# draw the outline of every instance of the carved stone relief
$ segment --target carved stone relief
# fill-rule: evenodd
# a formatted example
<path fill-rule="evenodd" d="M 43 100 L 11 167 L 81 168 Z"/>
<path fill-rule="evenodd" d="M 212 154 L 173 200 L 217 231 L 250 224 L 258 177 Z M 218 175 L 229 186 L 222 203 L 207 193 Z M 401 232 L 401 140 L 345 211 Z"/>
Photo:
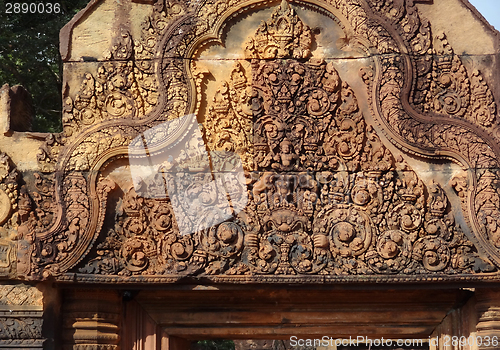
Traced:
<path fill-rule="evenodd" d="M 17 250 L 16 243 L 19 239 L 19 228 L 22 212 L 20 209 L 20 192 L 22 192 L 22 188 L 20 185 L 21 177 L 18 171 L 7 154 L 1 152 L 0 155 L 0 276 L 13 278 L 16 277 L 17 259 Z"/>
<path fill-rule="evenodd" d="M 160 1 L 151 6 L 151 16 L 144 20 L 141 38 L 136 38 L 123 26 L 94 72 L 85 74 L 78 89 L 71 88 L 64 98 L 64 133 L 48 136 L 38 156 L 41 171 L 26 177 L 26 187 L 8 189 L 8 175 L 4 177 L 6 195 L 12 203 L 2 223 L 17 231 L 17 274 L 26 278 L 111 282 L 129 281 L 174 282 L 184 277 L 207 278 L 215 282 L 291 282 L 471 280 L 497 280 L 500 263 L 500 215 L 498 121 L 493 93 L 479 70 L 470 71 L 454 51 L 444 33 L 435 33 L 411 1 L 354 0 L 268 1 L 213 0 L 202 2 Z M 242 38 L 238 58 L 231 58 L 230 74 L 214 83 L 202 59 L 203 48 L 224 40 L 228 28 L 238 20 L 265 7 L 272 8 L 269 17 Z M 344 35 L 336 43 L 338 50 L 358 52 L 366 63 L 355 78 L 343 70 L 341 60 L 322 56 L 317 43 L 319 33 L 299 13 L 321 13 Z M 435 162 L 454 162 L 463 170 L 448 183 L 423 179 L 405 158 L 409 155 Z M 135 178 L 129 174 L 146 167 L 150 174 Z M 459 200 L 446 190 L 453 187 Z"/>
<path fill-rule="evenodd" d="M 4 284 L 0 286 L 0 348 L 17 349 L 24 349 L 28 348 L 41 349 L 45 340 L 42 336 L 42 326 L 43 322 L 42 315 L 42 293 L 34 287 L 21 284 Z"/>

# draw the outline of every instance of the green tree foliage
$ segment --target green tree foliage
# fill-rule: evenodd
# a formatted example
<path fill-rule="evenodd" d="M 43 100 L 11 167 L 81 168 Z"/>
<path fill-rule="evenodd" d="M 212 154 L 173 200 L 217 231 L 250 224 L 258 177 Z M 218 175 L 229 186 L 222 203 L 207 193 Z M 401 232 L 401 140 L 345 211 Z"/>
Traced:
<path fill-rule="evenodd" d="M 12 86 L 17 84 L 22 85 L 29 91 L 32 97 L 35 114 L 33 125 L 33 130 L 51 132 L 61 131 L 62 85 L 62 64 L 59 52 L 59 31 L 77 12 L 85 7 L 90 0 L 0 0 L 0 86 L 6 83 Z M 45 4 L 59 4 L 61 12 L 57 13 L 28 13 L 7 13 L 7 9 L 12 6 L 7 3 Z M 43 9 L 40 5 L 36 10 Z"/>
<path fill-rule="evenodd" d="M 206 340 L 202 341 L 198 341 L 192 348 L 194 350 L 233 350 L 235 349 L 234 342 L 229 340 Z"/>

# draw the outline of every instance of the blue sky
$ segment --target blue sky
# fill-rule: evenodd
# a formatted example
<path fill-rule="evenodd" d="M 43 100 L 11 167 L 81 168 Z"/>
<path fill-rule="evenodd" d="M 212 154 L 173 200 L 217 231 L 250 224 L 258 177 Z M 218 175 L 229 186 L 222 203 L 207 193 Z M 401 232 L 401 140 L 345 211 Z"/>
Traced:
<path fill-rule="evenodd" d="M 488 21 L 491 24 L 498 30 L 500 31 L 500 0 L 469 0 L 471 4 L 475 6 L 482 14 Z"/>

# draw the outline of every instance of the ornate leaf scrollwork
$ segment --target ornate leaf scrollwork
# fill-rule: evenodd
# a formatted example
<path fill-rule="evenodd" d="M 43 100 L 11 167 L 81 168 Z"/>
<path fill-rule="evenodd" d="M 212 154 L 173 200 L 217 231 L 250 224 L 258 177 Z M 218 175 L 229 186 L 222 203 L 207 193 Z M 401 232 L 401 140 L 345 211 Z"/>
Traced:
<path fill-rule="evenodd" d="M 326 226 L 325 232 L 329 238 L 333 257 L 339 256 L 346 257 L 358 256 L 365 252 L 371 244 L 372 238 L 372 224 L 369 218 L 364 213 L 360 212 L 354 208 L 344 208 L 336 206 L 325 207 L 318 215 L 315 221 L 314 225 L 317 231 L 322 232 Z"/>
<path fill-rule="evenodd" d="M 480 176 L 480 184 L 475 201 L 478 219 L 482 226 L 489 240 L 495 247 L 500 248 L 500 195 L 498 191 L 499 185 L 498 173 L 486 169 Z"/>
<path fill-rule="evenodd" d="M 462 199 L 463 211 L 470 226 L 481 246 L 480 250 L 487 251 L 488 258 L 498 264 L 499 258 L 495 234 L 496 211 L 486 198 L 494 198 L 495 186 L 491 184 L 492 177 L 485 174 L 486 169 L 497 169 L 500 152 L 497 137 L 499 125 L 497 121 L 495 104 L 488 86 L 484 81 L 480 72 L 476 70 L 470 72 L 460 57 L 456 54 L 444 32 L 431 36 L 431 27 L 427 20 L 420 19 L 417 8 L 414 4 L 406 2 L 400 4 L 406 11 L 393 11 L 392 4 L 385 4 L 380 8 L 393 22 L 393 29 L 399 32 L 407 47 L 412 50 L 412 55 L 406 63 L 398 56 L 394 58 L 384 58 L 380 61 L 382 69 L 380 79 L 372 82 L 372 69 L 365 69 L 361 72 L 363 79 L 372 88 L 377 85 L 378 97 L 373 100 L 377 118 L 379 115 L 394 144 L 403 149 L 426 156 L 451 159 L 461 164 L 464 170 L 469 170 L 474 178 L 455 178 L 452 183 Z M 407 95 L 403 90 L 404 81 L 412 76 L 411 72 L 417 72 L 411 93 Z M 429 233 L 444 226 L 438 220 L 433 219 L 433 223 L 426 226 Z M 407 98 L 419 113 L 403 107 Z M 403 27 L 398 24 L 413 22 L 417 27 Z M 393 18 L 393 13 L 400 14 Z M 454 231 L 459 236 L 463 233 Z M 468 251 L 463 247 L 462 252 Z M 482 107 L 478 104 L 480 99 Z"/>
<path fill-rule="evenodd" d="M 454 52 L 444 33 L 436 35 L 433 46 L 433 57 L 426 56 L 426 62 L 432 62 L 432 67 L 429 63 L 425 69 L 421 69 L 420 76 L 424 72 L 428 72 L 427 76 L 422 76 L 419 81 L 419 90 L 417 94 L 425 94 L 425 102 L 416 105 L 426 112 L 432 111 L 449 116 L 464 118 L 477 125 L 487 128 L 492 127 L 496 119 L 496 108 L 491 91 L 478 70 L 469 73 L 458 56 Z M 413 99 L 414 103 L 419 99 Z"/>
<path fill-rule="evenodd" d="M 123 212 L 114 228 L 109 228 L 106 241 L 99 246 L 101 256 L 93 259 L 81 270 L 104 274 L 112 273 L 127 276 L 210 276 L 214 278 L 246 276 L 258 279 L 262 276 L 321 275 L 336 276 L 431 275 L 435 273 L 458 274 L 496 270 L 487 261 L 482 259 L 455 222 L 445 193 L 437 183 L 424 184 L 401 157 L 396 157 L 385 147 L 372 126 L 367 126 L 353 89 L 343 80 L 332 62 L 308 58 L 313 35 L 284 1 L 267 23 L 263 23 L 246 45 L 247 61 L 236 61 L 227 82 L 221 82 L 209 107 L 203 130 L 209 152 L 204 159 L 196 149 L 204 147 L 201 136 L 185 143 L 185 152 L 162 164 L 154 181 L 147 182 L 145 191 L 128 190 L 123 201 Z M 404 126 L 398 125 L 404 63 L 398 55 L 383 57 L 383 83 L 380 90 L 384 116 L 402 130 Z M 390 11 L 390 18 L 399 18 L 404 24 L 413 47 L 424 54 L 431 46 L 428 23 L 420 21 L 415 13 Z M 230 151 L 241 158 L 246 177 L 244 183 L 221 176 L 230 160 Z M 362 78 L 369 84 L 375 75 L 373 69 L 364 69 Z M 244 192 L 250 199 L 244 208 L 234 204 Z M 175 60 L 166 60 L 165 71 L 175 72 Z M 460 71 L 451 69 L 445 72 L 458 82 Z M 170 197 L 164 198 L 146 193 L 161 193 L 167 186 Z M 232 201 L 230 206 L 223 206 L 223 194 Z M 389 40 L 379 46 L 387 51 L 392 45 Z M 436 96 L 446 90 L 438 81 Z M 440 69 L 446 70 L 448 63 L 443 61 Z M 438 65 L 424 60 L 420 64 Z M 446 100 L 441 94 L 435 101 Z"/>
<path fill-rule="evenodd" d="M 202 231 L 200 237 L 201 243 L 209 254 L 219 258 L 228 258 L 236 254 L 241 250 L 243 243 L 243 231 L 238 225 L 232 222 L 225 222 L 215 226 L 213 226 L 206 230 Z"/>
<path fill-rule="evenodd" d="M 411 239 L 408 234 L 400 230 L 390 230 L 385 232 L 378 238 L 376 250 L 378 254 L 374 254 L 374 251 L 370 252 L 372 254 L 367 254 L 368 261 L 371 267 L 380 273 L 386 272 L 395 273 L 400 271 L 405 267 L 406 267 L 411 257 L 412 248 Z"/>
<path fill-rule="evenodd" d="M 423 237 L 416 242 L 414 247 L 413 254 L 416 259 L 421 260 L 423 265 L 427 270 L 432 271 L 439 271 L 444 269 L 448 264 L 450 260 L 450 253 L 446 243 L 441 238 L 437 237 L 432 238 L 430 237 Z"/>
<path fill-rule="evenodd" d="M 312 57 L 314 33 L 285 0 L 268 19 L 259 26 L 243 47 L 244 59 L 236 60 L 227 78 L 204 104 L 202 71 L 190 54 L 225 27 L 220 18 L 231 20 L 251 9 L 259 1 L 211 0 L 195 4 L 164 0 L 155 2 L 153 14 L 144 22 L 142 39 L 134 41 L 128 32 L 122 31 L 96 74 L 87 74 L 78 93 L 66 98 L 63 140 L 49 140 L 39 158 L 50 168 L 57 158 L 63 174 L 54 181 L 49 176 L 37 175 L 37 189 L 31 198 L 25 193 L 20 195 L 19 214 L 23 221 L 19 232 L 34 246 L 21 251 L 34 258 L 31 276 L 65 273 L 91 274 L 94 281 L 175 281 L 182 277 L 207 278 L 216 281 L 286 281 L 294 275 L 295 281 L 362 280 L 357 275 L 373 281 L 390 278 L 423 279 L 438 276 L 451 279 L 496 272 L 496 268 L 468 239 L 473 235 L 455 223 L 450 201 L 438 183 L 423 183 L 401 156 L 395 157 L 368 121 L 367 110 L 357 99 L 359 85 L 348 83 L 335 61 Z M 493 131 L 496 127 L 496 111 L 492 95 L 480 72 L 470 74 L 443 34 L 433 38 L 429 22 L 421 19 L 412 1 L 348 1 L 318 0 L 314 6 L 334 8 L 347 35 L 338 42 L 343 49 L 359 46 L 365 53 L 373 53 L 371 65 L 359 72 L 369 91 L 375 118 L 393 142 L 414 153 L 460 159 L 475 168 L 496 168 L 495 152 L 471 130 Z M 120 159 L 123 146 L 143 142 L 145 137 L 151 150 L 175 143 L 183 152 L 161 160 L 148 179 L 124 185 L 112 204 L 116 216 L 104 221 L 105 199 L 112 186 L 99 176 L 92 178 L 81 175 L 84 170 L 99 171 Z M 498 248 L 500 239 L 498 175 L 492 170 L 477 171 L 477 189 L 472 179 L 455 178 L 454 186 L 466 207 L 474 201 L 474 212 L 488 241 Z M 184 127 L 186 113 L 198 112 L 206 105 L 207 114 L 197 135 L 187 142 L 184 134 L 172 141 L 168 137 Z M 412 116 L 403 100 L 407 98 L 422 115 L 449 120 L 451 125 Z M 65 217 L 58 214 L 52 203 L 62 203 Z M 81 257 L 63 265 L 76 251 Z M 407 82 L 410 73 L 416 73 L 414 85 Z M 155 125 L 179 117 L 171 125 Z M 86 246 L 78 246 L 83 236 Z"/>
<path fill-rule="evenodd" d="M 0 340 L 11 340 L 20 342 L 22 340 L 31 340 L 33 339 L 42 340 L 42 325 L 43 321 L 42 318 L 19 317 L 19 318 L 10 318 L 0 317 Z"/>

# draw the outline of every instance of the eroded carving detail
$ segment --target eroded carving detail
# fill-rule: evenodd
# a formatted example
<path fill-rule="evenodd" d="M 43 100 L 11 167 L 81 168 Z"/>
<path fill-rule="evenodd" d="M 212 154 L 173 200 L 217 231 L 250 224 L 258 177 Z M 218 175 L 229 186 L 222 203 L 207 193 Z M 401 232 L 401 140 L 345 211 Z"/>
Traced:
<path fill-rule="evenodd" d="M 273 13 L 270 20 L 261 24 L 253 37 L 249 39 L 245 46 L 245 56 L 248 58 L 262 59 L 291 58 L 300 59 L 307 58 L 311 55 L 310 48 L 312 40 L 311 31 L 309 27 L 303 23 L 288 4 L 286 0 L 283 0 L 279 9 Z"/>
<path fill-rule="evenodd" d="M 493 100 L 492 94 L 482 77 L 480 72 L 476 70 L 469 74 L 459 58 L 454 52 L 445 35 L 441 33 L 435 37 L 433 47 L 433 55 L 427 55 L 425 59 L 433 62 L 426 67 L 419 70 L 420 78 L 417 83 L 418 89 L 416 95 L 426 95 L 423 99 L 417 97 L 412 101 L 424 112 L 432 111 L 443 115 L 464 118 L 479 126 L 490 127 L 496 121 L 496 105 Z M 428 74 L 423 76 L 424 72 Z"/>
<path fill-rule="evenodd" d="M 475 200 L 476 208 L 478 215 L 478 220 L 490 241 L 495 247 L 500 248 L 500 222 L 499 218 L 500 210 L 499 177 L 498 170 L 494 171 L 487 170 L 479 172 L 478 178 L 480 183 Z"/>
<path fill-rule="evenodd" d="M 15 273 L 16 265 L 16 242 L 19 238 L 18 229 L 20 222 L 20 211 L 18 206 L 19 196 L 19 184 L 21 177 L 17 169 L 13 165 L 10 159 L 3 151 L 0 155 L 0 275 L 12 277 Z"/>
<path fill-rule="evenodd" d="M 22 349 L 29 348 L 42 349 L 44 340 L 42 336 L 42 327 L 43 323 L 42 314 L 43 305 L 42 301 L 43 297 L 42 292 L 36 288 L 32 286 L 21 284 L 4 284 L 0 286 L 0 347 L 12 349 Z"/>
<path fill-rule="evenodd" d="M 40 167 L 40 170 L 45 173 L 50 173 L 56 171 L 56 164 L 59 153 L 62 147 L 62 139 L 60 134 L 50 134 L 46 136 L 44 134 L 45 143 L 39 150 L 37 156 L 37 161 Z"/>
<path fill-rule="evenodd" d="M 4 285 L 0 285 L 0 305 L 7 305 L 30 306 L 42 306 L 43 295 L 40 291 L 33 287 L 26 285 L 21 284 L 17 285 L 6 284 Z"/>
<path fill-rule="evenodd" d="M 342 276 L 353 275 L 427 275 L 435 273 L 457 274 L 496 271 L 492 264 L 481 258 L 454 220 L 448 200 L 442 188 L 433 182 L 426 186 L 400 157 L 395 158 L 383 144 L 372 127 L 366 125 L 353 91 L 342 79 L 332 63 L 296 55 L 292 49 L 282 49 L 302 33 L 286 36 L 291 27 L 274 25 L 292 14 L 286 3 L 274 12 L 271 23 L 263 23 L 252 40 L 254 52 L 248 53 L 250 62 L 236 63 L 229 81 L 222 84 L 215 94 L 204 128 L 212 160 L 220 151 L 234 151 L 243 159 L 247 175 L 249 203 L 242 211 L 229 213 L 233 218 L 222 223 L 217 216 L 204 216 L 204 208 L 218 205 L 217 190 L 202 189 L 212 175 L 201 172 L 209 163 L 188 152 L 191 145 L 187 144 L 185 158 L 165 164 L 154 180 L 144 184 L 149 190 L 129 189 L 125 196 L 116 225 L 108 231 L 105 241 L 98 246 L 95 255 L 79 272 L 128 276 L 177 275 L 204 276 L 314 275 Z M 191 207 L 198 215 L 189 214 L 190 208 L 185 208 L 185 215 L 175 214 L 171 206 L 183 206 L 176 202 L 144 195 L 156 186 L 164 190 L 164 183 L 175 183 L 176 192 L 190 194 Z M 191 230 L 192 235 L 180 235 L 181 227 L 196 227 L 193 217 L 204 222 L 212 220 L 215 224 L 207 229 Z M 255 47 L 257 42 L 270 44 L 271 53 Z M 395 68 L 392 80 L 400 88 L 396 79 L 402 79 Z M 278 45 L 273 37 L 282 37 L 288 40 Z M 388 102 L 392 90 L 387 88 Z M 221 208 L 221 217 L 228 214 Z M 398 65 L 396 56 L 391 63 Z"/>
<path fill-rule="evenodd" d="M 237 62 L 232 72 L 230 81 L 223 84 L 217 91 L 210 106 L 204 127 L 209 149 L 221 151 L 234 152 L 241 156 L 244 169 L 251 170 L 255 168 L 253 156 L 253 119 L 254 109 L 258 108 L 258 97 L 253 90 L 251 83 L 247 81 L 244 70 L 241 64 Z"/>
<path fill-rule="evenodd" d="M 355 275 L 434 276 L 454 276 L 496 271 L 489 258 L 498 265 L 498 175 L 493 171 L 476 171 L 476 182 L 455 177 L 453 185 L 463 199 L 464 214 L 474 233 L 464 232 L 453 219 L 450 203 L 438 183 L 424 184 L 401 158 L 393 156 L 380 140 L 374 128 L 366 123 L 353 90 L 341 77 L 333 62 L 311 57 L 313 35 L 285 0 L 245 45 L 246 60 L 237 61 L 227 82 L 221 84 L 205 116 L 204 133 L 209 152 L 204 162 L 188 154 L 162 165 L 153 181 L 144 181 L 144 187 L 124 188 L 124 199 L 117 204 L 116 224 L 106 226 L 95 247 L 91 247 L 103 224 L 107 193 L 115 186 L 100 176 L 89 177 L 83 172 L 97 173 L 139 135 L 158 124 L 199 110 L 201 72 L 181 59 L 200 45 L 199 38 L 217 36 L 223 25 L 217 19 L 234 17 L 260 1 L 218 0 L 188 3 L 157 0 L 152 16 L 144 22 L 142 39 L 135 41 L 125 29 L 120 32 L 107 58 L 94 75 L 87 74 L 77 95 L 66 98 L 64 139 L 48 141 L 38 160 L 47 163 L 43 171 L 62 170 L 61 177 L 39 176 L 51 188 L 47 193 L 37 189 L 31 199 L 25 192 L 20 194 L 19 272 L 37 278 L 60 275 L 70 271 L 82 274 L 118 276 L 111 279 L 145 278 L 191 276 L 212 276 L 216 278 L 271 275 L 314 275 L 325 280 Z M 341 44 L 375 54 L 373 66 L 362 69 L 361 76 L 370 91 L 374 115 L 398 147 L 422 156 L 447 158 L 474 169 L 498 168 L 498 151 L 489 135 L 496 127 L 494 98 L 479 72 L 469 73 L 442 34 L 432 38 L 430 24 L 420 17 L 412 2 L 373 1 L 316 0 L 314 6 L 332 5 L 350 26 Z M 219 157 L 236 163 L 226 152 L 237 153 L 245 170 L 246 189 L 240 182 L 222 182 L 221 168 L 208 170 Z M 165 187 L 174 186 L 189 206 L 165 195 Z M 250 200 L 245 208 L 234 208 L 235 198 L 245 192 Z M 168 130 L 158 129 L 153 141 L 156 146 L 168 139 Z M 494 246 L 483 256 L 467 237 L 478 236 L 483 249 Z M 414 85 L 408 97 L 402 89 L 415 72 Z M 417 111 L 412 111 L 401 101 L 410 101 Z M 194 76 L 197 92 L 187 81 Z"/>
<path fill-rule="evenodd" d="M 42 338 L 42 319 L 32 318 L 10 318 L 0 317 L 0 340 L 9 340 L 15 342 L 14 340 L 21 339 L 38 339 Z"/>

